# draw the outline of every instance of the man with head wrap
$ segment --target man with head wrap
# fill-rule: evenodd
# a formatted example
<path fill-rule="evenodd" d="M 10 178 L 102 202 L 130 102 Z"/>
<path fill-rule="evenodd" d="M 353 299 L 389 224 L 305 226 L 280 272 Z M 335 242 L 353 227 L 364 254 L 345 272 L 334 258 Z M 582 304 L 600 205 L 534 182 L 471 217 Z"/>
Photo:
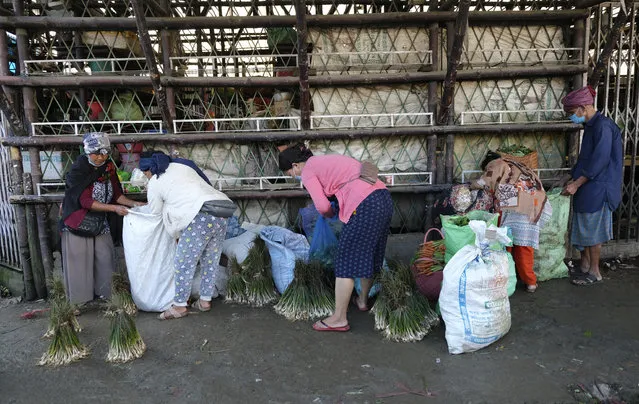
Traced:
<path fill-rule="evenodd" d="M 572 180 L 565 187 L 563 193 L 567 195 L 573 195 L 573 217 L 571 242 L 581 253 L 581 270 L 573 270 L 571 282 L 577 285 L 591 285 L 602 280 L 599 265 L 599 261 L 602 244 L 612 239 L 612 213 L 620 204 L 622 195 L 623 165 L 623 149 L 620 130 L 614 121 L 604 116 L 594 108 L 595 89 L 588 86 L 569 93 L 562 101 L 564 109 L 572 122 L 584 125 L 584 132 L 578 160 L 572 171 Z"/>

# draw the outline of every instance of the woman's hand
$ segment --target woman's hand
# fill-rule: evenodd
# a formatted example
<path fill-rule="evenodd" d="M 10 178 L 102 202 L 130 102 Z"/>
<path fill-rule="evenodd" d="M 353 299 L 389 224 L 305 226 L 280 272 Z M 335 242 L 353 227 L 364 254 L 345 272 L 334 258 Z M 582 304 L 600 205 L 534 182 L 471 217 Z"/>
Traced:
<path fill-rule="evenodd" d="M 128 208 L 122 205 L 115 205 L 114 213 L 119 214 L 117 215 L 123 216 L 127 215 L 129 213 Z"/>
<path fill-rule="evenodd" d="M 133 203 L 131 207 L 133 208 L 138 207 L 139 207 L 147 205 L 148 204 L 144 202 L 140 202 L 137 201 L 133 202 Z"/>

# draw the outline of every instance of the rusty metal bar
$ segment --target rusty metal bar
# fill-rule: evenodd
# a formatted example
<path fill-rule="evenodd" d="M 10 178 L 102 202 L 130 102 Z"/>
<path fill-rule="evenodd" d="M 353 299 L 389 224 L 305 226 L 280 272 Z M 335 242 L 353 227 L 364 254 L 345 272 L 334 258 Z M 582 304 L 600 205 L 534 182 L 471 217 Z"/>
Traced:
<path fill-rule="evenodd" d="M 374 26 L 381 27 L 414 25 L 421 26 L 425 23 L 455 21 L 456 12 L 403 12 L 337 15 L 320 15 L 308 16 L 307 23 L 309 27 L 351 27 Z M 41 31 L 60 29 L 73 30 L 116 30 L 129 31 L 137 29 L 135 19 L 123 17 L 42 17 L 6 16 L 0 18 L 0 28 L 9 29 L 22 28 Z M 278 27 L 293 27 L 297 21 L 295 16 L 248 16 L 242 17 L 222 16 L 220 17 L 186 17 L 182 18 L 162 17 L 151 17 L 147 19 L 148 29 L 166 29 L 170 30 L 183 29 L 206 29 Z M 553 24 L 585 18 L 589 15 L 586 10 L 553 10 L 549 11 L 481 11 L 471 12 L 469 16 L 469 24 L 489 24 L 510 23 L 519 25 L 534 24 Z"/>
<path fill-rule="evenodd" d="M 284 131 L 251 133 L 247 132 L 203 132 L 195 134 L 176 134 L 168 135 L 148 133 L 144 134 L 110 136 L 110 141 L 114 144 L 130 143 L 146 141 L 151 142 L 189 144 L 216 141 L 232 141 L 240 143 L 289 141 L 298 141 L 309 138 L 318 139 L 330 139 L 417 136 L 442 135 L 452 134 L 461 135 L 472 135 L 488 133 L 496 135 L 506 135 L 514 133 L 568 133 L 579 129 L 580 125 L 569 123 L 523 123 L 521 124 L 504 124 L 496 125 L 486 124 L 457 126 L 457 125 L 440 126 L 400 127 L 367 129 L 339 130 Z M 0 139 L 0 143 L 10 146 L 29 146 L 78 145 L 83 141 L 80 136 L 37 136 L 35 137 L 9 137 Z"/>
<path fill-rule="evenodd" d="M 102 77 L 93 76 L 80 76 L 76 77 L 0 77 L 0 85 L 36 87 L 75 88 L 84 86 L 120 88 L 135 87 L 148 87 L 151 83 L 151 78 L 140 76 Z M 371 86 L 380 85 L 420 83 L 443 80 L 447 74 L 443 71 L 417 72 L 386 74 L 337 75 L 309 76 L 309 85 L 313 87 L 342 87 L 367 85 Z M 580 65 L 543 66 L 535 67 L 509 67 L 490 69 L 466 70 L 458 70 L 456 80 L 463 81 L 500 80 L 500 79 L 573 76 L 587 71 L 587 65 Z M 175 77 L 161 76 L 161 82 L 162 86 L 185 87 L 204 87 L 208 88 L 225 87 L 269 88 L 282 87 L 296 87 L 299 83 L 298 78 L 290 77 L 259 78 L 253 77 Z"/>

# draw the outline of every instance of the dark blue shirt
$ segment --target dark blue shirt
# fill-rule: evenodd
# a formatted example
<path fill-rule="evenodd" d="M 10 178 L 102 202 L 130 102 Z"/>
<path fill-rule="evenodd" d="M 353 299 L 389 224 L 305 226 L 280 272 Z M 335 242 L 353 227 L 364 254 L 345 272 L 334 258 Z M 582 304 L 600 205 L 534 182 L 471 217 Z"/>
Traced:
<path fill-rule="evenodd" d="M 614 121 L 597 112 L 594 116 L 586 122 L 578 161 L 573 169 L 572 176 L 574 180 L 582 176 L 588 177 L 588 181 L 579 188 L 573 198 L 574 211 L 580 213 L 589 213 L 598 212 L 606 205 L 613 211 L 620 205 L 622 195 L 623 167 L 623 149 L 620 130 Z"/>

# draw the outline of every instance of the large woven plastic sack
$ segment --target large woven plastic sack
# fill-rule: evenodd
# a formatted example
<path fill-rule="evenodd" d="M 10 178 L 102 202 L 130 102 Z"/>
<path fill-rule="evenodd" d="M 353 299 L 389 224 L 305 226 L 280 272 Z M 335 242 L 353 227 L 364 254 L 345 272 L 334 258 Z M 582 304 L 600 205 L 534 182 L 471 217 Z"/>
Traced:
<path fill-rule="evenodd" d="M 535 253 L 534 270 L 537 276 L 538 281 L 544 281 L 557 278 L 568 277 L 568 269 L 564 261 L 567 252 L 566 239 L 570 210 L 570 197 L 560 195 L 561 189 L 548 191 L 547 197 L 552 207 L 553 214 L 551 218 L 540 231 L 539 248 Z"/>
<path fill-rule="evenodd" d="M 517 278 L 515 262 L 513 257 L 511 253 L 507 253 L 508 262 L 509 266 L 509 275 L 507 289 L 509 297 L 513 295 L 516 289 L 517 282 Z"/>
<path fill-rule="evenodd" d="M 131 287 L 131 292 L 134 302 L 140 310 L 154 312 L 165 311 L 171 304 L 175 295 L 174 276 L 174 258 L 176 250 L 176 241 L 164 228 L 161 215 L 155 215 L 148 213 L 148 206 L 131 209 L 123 219 L 123 231 L 122 235 L 126 264 Z"/>
<path fill-rule="evenodd" d="M 451 215 L 450 216 L 440 215 L 446 248 L 445 259 L 446 264 L 463 246 L 472 245 L 475 243 L 475 234 L 468 225 L 464 226 L 458 226 L 453 223 L 454 220 L 463 216 Z M 486 222 L 489 226 L 490 224 L 498 226 L 499 214 L 494 214 L 484 211 L 475 210 L 469 212 L 464 216 L 472 220 L 477 220 Z"/>
<path fill-rule="evenodd" d="M 284 228 L 276 226 L 266 226 L 260 231 L 260 236 L 265 242 L 271 258 L 271 264 L 272 276 L 276 287 L 279 293 L 283 293 L 294 278 L 294 272 L 295 262 L 297 259 L 308 260 L 310 246 L 304 235 L 298 234 Z"/>
<path fill-rule="evenodd" d="M 456 354 L 475 351 L 485 347 L 501 338 L 509 331 L 511 324 L 510 306 L 508 296 L 508 254 L 503 247 L 511 242 L 507 235 L 507 229 L 492 225 L 487 228 L 485 221 L 471 221 L 469 226 L 476 235 L 475 244 L 464 246 L 452 258 L 443 270 L 443 282 L 439 300 L 439 307 L 446 326 L 445 335 L 448 346 L 449 353 Z"/>
<path fill-rule="evenodd" d="M 144 120 L 144 114 L 137 102 L 136 102 L 132 93 L 127 92 L 119 95 L 119 100 L 115 100 L 110 104 L 108 112 L 109 119 L 113 121 L 137 121 Z"/>

